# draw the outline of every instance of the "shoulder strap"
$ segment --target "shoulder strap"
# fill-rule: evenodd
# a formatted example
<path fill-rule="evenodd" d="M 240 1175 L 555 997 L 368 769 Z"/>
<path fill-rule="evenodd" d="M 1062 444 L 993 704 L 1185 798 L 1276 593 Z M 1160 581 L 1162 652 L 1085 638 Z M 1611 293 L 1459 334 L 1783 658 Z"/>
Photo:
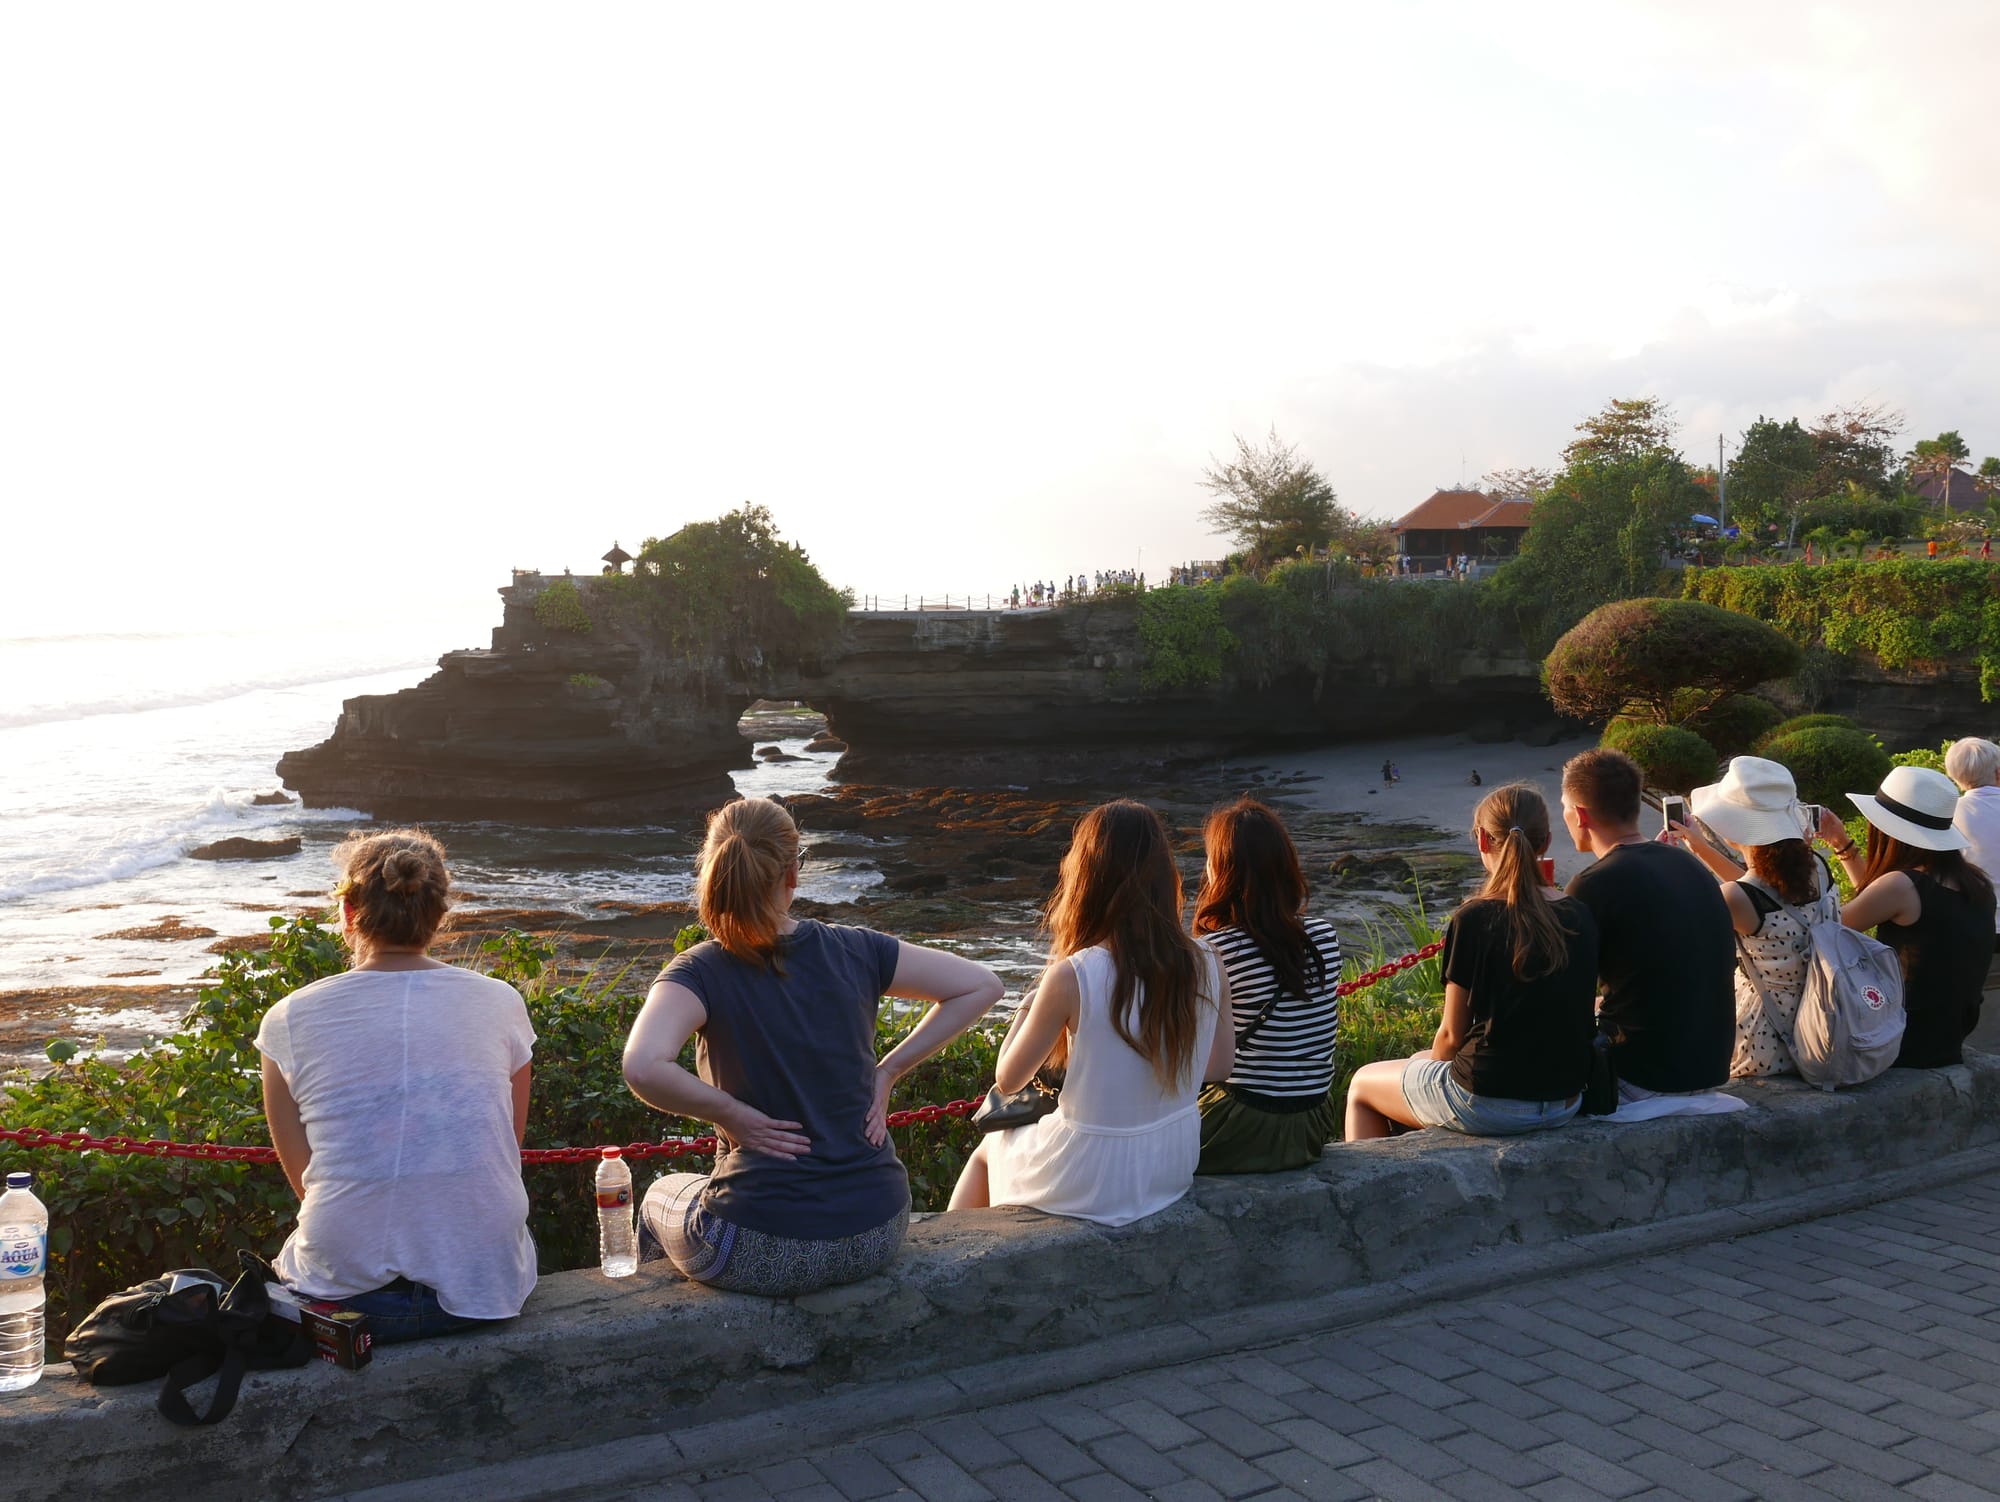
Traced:
<path fill-rule="evenodd" d="M 1273 992 L 1249 1023 L 1236 1030 L 1235 1047 L 1239 1051 L 1259 1032 L 1270 1019 L 1285 994 L 1279 982 L 1273 966 Z M 1220 957 L 1211 949 L 1210 956 L 1220 971 Z M 1257 949 L 1258 957 L 1269 966 L 1269 960 Z"/>
<path fill-rule="evenodd" d="M 1765 1020 L 1784 1043 L 1796 1062 L 1795 1030 L 1785 1027 L 1771 1002 L 1757 969 L 1743 941 L 1743 936 L 1737 934 L 1736 939 L 1740 970 L 1750 982 L 1759 1002 L 1760 1010 Z"/>

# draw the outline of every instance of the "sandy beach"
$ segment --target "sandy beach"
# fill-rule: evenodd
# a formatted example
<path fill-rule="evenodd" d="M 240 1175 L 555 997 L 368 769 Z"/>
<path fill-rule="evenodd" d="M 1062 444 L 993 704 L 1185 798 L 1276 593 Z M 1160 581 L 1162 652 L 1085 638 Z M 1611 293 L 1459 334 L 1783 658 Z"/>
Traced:
<path fill-rule="evenodd" d="M 1547 746 L 1531 746 L 1515 741 L 1481 743 L 1461 736 L 1356 743 L 1262 757 L 1255 764 L 1281 779 L 1317 776 L 1319 781 L 1295 782 L 1285 788 L 1287 797 L 1319 811 L 1352 814 L 1387 823 L 1421 823 L 1468 839 L 1474 808 L 1488 790 L 1516 779 L 1538 785 L 1553 808 L 1559 795 L 1560 770 L 1566 759 L 1594 743 L 1590 737 L 1581 735 Z M 1574 849 L 1562 827 L 1556 827 L 1551 848 L 1559 882 L 1564 883 L 1589 860 Z M 1381 773 L 1384 760 L 1395 763 L 1400 780 L 1385 786 Z M 1469 778 L 1476 769 L 1483 783 L 1475 788 Z"/>

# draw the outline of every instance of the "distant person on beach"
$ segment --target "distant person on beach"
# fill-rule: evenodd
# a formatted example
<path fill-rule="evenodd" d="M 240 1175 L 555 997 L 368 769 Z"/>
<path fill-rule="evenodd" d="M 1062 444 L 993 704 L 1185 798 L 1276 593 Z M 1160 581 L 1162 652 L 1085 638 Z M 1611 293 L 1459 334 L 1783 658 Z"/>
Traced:
<path fill-rule="evenodd" d="M 1400 781 L 1400 768 L 1392 762 L 1389 769 L 1389 779 L 1392 783 Z"/>
<path fill-rule="evenodd" d="M 1822 809 L 1816 829 L 1808 831 L 1791 772 L 1777 762 L 1742 755 L 1731 760 L 1720 782 L 1692 790 L 1688 804 L 1695 818 L 1736 851 L 1734 860 L 1684 821 L 1670 826 L 1674 839 L 1697 856 L 1718 880 L 1740 945 L 1735 984 L 1736 1043 L 1729 1070 L 1733 1078 L 1764 1077 L 1797 1072 L 1788 1040 L 1794 1028 L 1812 955 L 1811 928 L 1840 921 L 1840 894 L 1830 865 L 1811 847 L 1810 838 L 1825 839 L 1837 850 L 1850 843 L 1839 818 Z"/>
<path fill-rule="evenodd" d="M 1531 785 L 1513 783 L 1485 796 L 1474 815 L 1474 841 L 1488 876 L 1482 891 L 1454 914 L 1447 928 L 1440 968 L 1445 984 L 1445 1008 L 1430 1052 L 1402 1060 L 1380 1060 L 1361 1066 L 1348 1087 L 1344 1135 L 1349 1142 L 1387 1136 L 1392 1123 L 1486 1136 L 1513 1135 L 1562 1125 L 1577 1114 L 1590 1069 L 1598 960 L 1597 924 L 1584 905 L 1542 882 L 1538 863 L 1550 844 L 1551 820 L 1545 800 Z"/>
<path fill-rule="evenodd" d="M 1329 1096 L 1334 1071 L 1341 955 L 1336 931 L 1328 920 L 1304 916 L 1308 892 L 1296 848 L 1277 813 L 1247 795 L 1212 812 L 1204 828 L 1205 868 L 1191 927 L 1220 957 L 1228 979 L 1235 1060 L 1226 1079 L 1201 1091 L 1201 1174 L 1288 1171 L 1315 1161 L 1340 1126 Z"/>
<path fill-rule="evenodd" d="M 1385 760 L 1381 768 L 1381 777 L 1385 786 L 1394 780 L 1394 770 L 1391 763 Z"/>
<path fill-rule="evenodd" d="M 1606 1038 L 1622 1101 L 1709 1091 L 1727 1082 L 1735 1040 L 1735 943 L 1731 913 L 1713 878 L 1686 852 L 1640 833 L 1643 779 L 1638 765 L 1622 753 L 1598 747 L 1571 758 L 1562 771 L 1562 818 L 1577 849 L 1597 859 L 1571 879 L 1567 892 L 1590 909 L 1599 929 L 1600 1029 Z"/>
<path fill-rule="evenodd" d="M 1994 944 L 1996 902 L 1993 883 L 1967 856 L 1968 838 L 1952 824 L 1959 793 L 1948 776 L 1923 767 L 1893 767 L 1874 795 L 1848 794 L 1869 826 L 1865 858 L 1853 845 L 1839 855 L 1857 890 L 1841 915 L 1848 928 L 1874 929 L 1877 940 L 1897 951 L 1904 977 L 1906 1029 L 1895 1067 L 1936 1068 L 1962 1063 L 1964 1040 L 1977 1025 Z"/>
<path fill-rule="evenodd" d="M 799 833 L 788 812 L 769 799 L 744 799 L 711 815 L 697 869 L 698 912 L 713 937 L 677 956 L 656 979 L 625 1043 L 624 1077 L 636 1096 L 665 1113 L 714 1123 L 722 1143 L 710 1175 L 668 1172 L 653 1182 L 640 1205 L 642 1224 L 682 1274 L 714 1288 L 788 1297 L 870 1276 L 894 1259 L 909 1221 L 909 1183 L 885 1124 L 895 1081 L 960 1035 L 1001 996 L 1001 983 L 991 970 L 961 956 L 908 944 L 880 932 L 789 917 L 799 873 Z M 920 1021 L 878 1062 L 874 1052 L 883 995 L 932 1003 Z M 695 1074 L 677 1062 L 689 1038 L 698 1038 Z"/>
<path fill-rule="evenodd" d="M 1483 781 L 1481 775 L 1477 769 L 1473 769 L 1470 774 L 1468 781 L 1471 786 L 1478 787 L 1483 785 Z"/>
<path fill-rule="evenodd" d="M 441 845 L 418 829 L 351 836 L 334 850 L 339 920 L 354 957 L 349 970 L 302 987 L 269 1008 L 258 1030 L 264 1110 L 281 1167 L 301 1201 L 297 1223 L 274 1264 L 280 1277 L 297 1294 L 365 1314 L 375 1343 L 390 1344 L 513 1318 L 537 1282 L 520 1156 L 529 1100 L 533 1030 L 520 994 L 501 981 L 430 958 L 426 952 L 445 914 L 450 881 Z"/>
<path fill-rule="evenodd" d="M 952 1211 L 996 1205 L 1024 1205 L 1111 1226 L 1124 1225 L 1166 1208 L 1188 1192 L 1200 1154 L 1199 1092 L 1203 1082 L 1227 1078 L 1233 1062 L 1232 1029 L 1217 1022 L 1229 1009 L 1228 983 L 1215 953 L 1181 928 L 1182 886 L 1165 828 L 1150 807 L 1120 800 L 1093 809 L 1079 821 L 1047 911 L 1053 959 L 1000 1050 L 995 1082 L 1002 1094 L 1022 1090 L 1043 1065 L 1062 1061 L 1067 1069 L 1056 1109 L 1032 1123 L 986 1134 L 967 1163 L 950 1200 Z"/>

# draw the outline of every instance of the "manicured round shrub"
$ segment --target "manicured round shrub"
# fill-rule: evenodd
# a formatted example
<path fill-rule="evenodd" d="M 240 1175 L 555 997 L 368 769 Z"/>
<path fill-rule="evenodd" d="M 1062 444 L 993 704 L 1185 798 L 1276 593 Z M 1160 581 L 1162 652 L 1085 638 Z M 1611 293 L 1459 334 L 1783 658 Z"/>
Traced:
<path fill-rule="evenodd" d="M 1850 717 L 1829 713 L 1809 713 L 1785 719 L 1762 734 L 1758 739 L 1754 754 L 1765 755 L 1762 746 L 1780 737 L 1789 735 L 1797 731 L 1813 729 L 1838 729 L 1859 731 L 1863 728 Z"/>
<path fill-rule="evenodd" d="M 1855 792 L 1871 793 L 1892 768 L 1891 758 L 1875 737 L 1861 730 L 1821 726 L 1802 729 L 1767 739 L 1759 754 L 1784 765 L 1792 772 L 1801 801 L 1831 806 L 1843 820 L 1858 813 L 1845 795 Z"/>
<path fill-rule="evenodd" d="M 1665 724 L 1698 712 L 1711 703 L 1797 671 L 1802 656 L 1796 644 L 1762 621 L 1698 601 L 1642 598 L 1614 602 L 1595 609 L 1559 640 L 1543 664 L 1544 687 L 1558 711 L 1582 720 L 1605 721 L 1622 712 Z"/>
<path fill-rule="evenodd" d="M 1680 793 L 1715 779 L 1718 763 L 1716 751 L 1702 736 L 1687 728 L 1620 718 L 1608 726 L 1601 743 L 1604 747 L 1622 752 L 1640 765 L 1647 788 Z"/>
<path fill-rule="evenodd" d="M 1701 735 L 1713 745 L 1721 758 L 1726 759 L 1745 752 L 1776 729 L 1783 720 L 1783 713 L 1766 699 L 1739 693 L 1721 700 L 1687 722 L 1687 726 Z"/>

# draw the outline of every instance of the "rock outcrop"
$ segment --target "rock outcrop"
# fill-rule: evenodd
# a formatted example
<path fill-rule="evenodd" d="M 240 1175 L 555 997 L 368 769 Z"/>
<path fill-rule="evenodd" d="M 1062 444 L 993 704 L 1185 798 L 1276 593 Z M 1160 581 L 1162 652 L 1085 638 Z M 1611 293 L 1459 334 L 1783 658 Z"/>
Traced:
<path fill-rule="evenodd" d="M 284 757 L 279 774 L 311 806 L 347 806 L 390 818 L 493 817 L 605 822 L 682 816 L 731 796 L 727 774 L 753 760 L 736 720 L 757 699 L 804 701 L 827 716 L 830 740 L 845 744 L 841 778 L 966 784 L 1098 779 L 1121 766 L 1149 766 L 1290 740 L 1338 740 L 1454 729 L 1473 719 L 1525 724 L 1547 718 L 1533 662 L 1471 656 L 1429 675 L 1394 665 L 1403 658 L 1360 639 L 1318 673 L 1262 682 L 1231 672 L 1213 686 L 1164 694 L 1142 690 L 1136 603 L 1116 601 L 1031 612 L 855 613 L 819 657 L 794 665 L 698 658 L 608 620 L 581 634 L 542 627 L 533 614 L 540 576 L 523 576 L 501 593 L 507 608 L 490 648 L 446 653 L 433 677 L 402 693 L 350 699 L 328 741 Z M 577 681 L 609 686 L 601 696 L 575 693 Z"/>
<path fill-rule="evenodd" d="M 302 847 L 301 837 L 292 836 L 265 840 L 242 837 L 232 837 L 194 847 L 187 852 L 190 859 L 216 861 L 257 860 L 282 858 L 298 854 Z"/>

